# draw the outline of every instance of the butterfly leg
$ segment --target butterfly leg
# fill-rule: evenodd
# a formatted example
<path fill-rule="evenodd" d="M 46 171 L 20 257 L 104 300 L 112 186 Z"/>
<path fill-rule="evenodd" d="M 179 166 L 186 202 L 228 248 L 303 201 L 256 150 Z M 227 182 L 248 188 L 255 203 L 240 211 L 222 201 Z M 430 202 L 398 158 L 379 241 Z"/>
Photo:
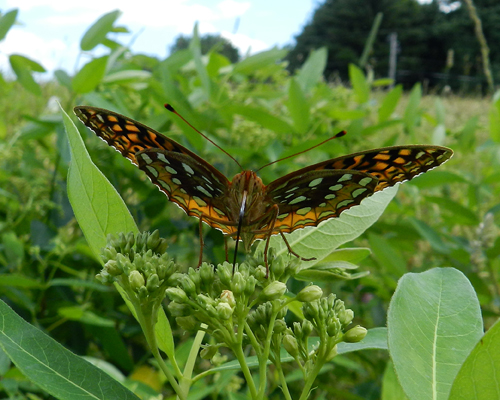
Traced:
<path fill-rule="evenodd" d="M 227 235 L 222 236 L 224 237 L 225 256 L 226 262 L 229 262 L 228 255 L 228 250 Z"/>
<path fill-rule="evenodd" d="M 266 274 L 265 278 L 267 279 L 269 275 L 268 253 L 268 252 L 270 241 L 276 220 L 277 216 L 278 216 L 279 208 L 277 204 L 275 204 L 269 212 L 274 214 L 272 217 L 272 224 L 269 229 L 266 241 L 266 245 L 264 251 L 264 261 L 266 269 Z"/>
<path fill-rule="evenodd" d="M 280 235 L 281 235 L 288 249 L 289 253 L 293 255 L 303 261 L 311 261 L 316 259 L 315 257 L 307 258 L 302 257 L 295 252 L 294 252 L 286 239 L 286 238 L 282 231 L 280 231 Z"/>
<path fill-rule="evenodd" d="M 203 250 L 204 246 L 203 235 L 203 231 L 202 226 L 203 218 L 200 218 L 199 221 L 199 226 L 200 244 L 200 250 L 198 266 L 199 269 L 202 263 Z"/>

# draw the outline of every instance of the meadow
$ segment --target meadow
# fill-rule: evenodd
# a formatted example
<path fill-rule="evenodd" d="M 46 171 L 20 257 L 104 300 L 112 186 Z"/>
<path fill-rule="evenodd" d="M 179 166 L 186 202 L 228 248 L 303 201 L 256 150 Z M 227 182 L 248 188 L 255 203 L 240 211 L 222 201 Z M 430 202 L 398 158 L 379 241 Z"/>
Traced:
<path fill-rule="evenodd" d="M 81 43 L 83 65 L 73 76 L 58 70 L 53 81 L 38 84 L 32 75 L 42 67 L 30 60 L 14 55 L 16 80 L 1 78 L 0 136 L 0 397 L 13 399 L 54 398 L 152 399 L 162 398 L 205 399 L 422 399 L 499 398 L 498 388 L 492 385 L 498 360 L 498 339 L 500 247 L 500 91 L 488 97 L 423 92 L 420 83 L 407 92 L 386 79 L 376 79 L 353 64 L 349 68 L 349 82 L 327 83 L 322 76 L 327 54 L 324 48 L 313 51 L 302 68 L 291 75 L 282 60 L 287 50 L 271 49 L 233 64 L 215 49 L 202 56 L 196 27 L 190 47 L 162 60 L 134 53 L 107 37 L 113 28 L 113 15 L 106 20 L 91 27 Z M 286 237 L 300 255 L 317 259 L 304 262 L 289 254 L 279 234 L 271 239 L 270 277 L 264 277 L 264 241 L 256 242 L 249 256 L 239 247 L 236 275 L 226 257 L 222 232 L 203 225 L 203 266 L 197 269 L 200 246 L 199 223 L 167 199 L 137 167 L 110 148 L 76 118 L 72 108 L 82 105 L 112 110 L 149 126 L 191 150 L 230 178 L 240 172 L 237 164 L 162 106 L 169 103 L 188 121 L 250 170 L 296 153 L 300 154 L 258 171 L 265 184 L 299 168 L 350 153 L 387 146 L 423 144 L 451 147 L 455 155 L 448 162 L 392 189 L 384 190 L 317 228 L 298 229 Z M 347 135 L 300 153 L 345 129 Z M 103 44 L 108 53 L 94 57 L 94 48 Z M 229 241 L 229 260 L 233 258 L 234 240 Z"/>

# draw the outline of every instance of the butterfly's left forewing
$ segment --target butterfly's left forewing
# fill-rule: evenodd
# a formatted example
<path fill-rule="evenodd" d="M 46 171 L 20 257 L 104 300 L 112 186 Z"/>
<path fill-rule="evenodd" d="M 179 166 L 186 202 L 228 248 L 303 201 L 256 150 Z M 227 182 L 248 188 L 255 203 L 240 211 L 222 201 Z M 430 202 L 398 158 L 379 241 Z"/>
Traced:
<path fill-rule="evenodd" d="M 286 233 L 308 226 L 316 226 L 321 222 L 330 218 L 338 217 L 343 211 L 360 204 L 363 199 L 373 194 L 378 183 L 378 179 L 367 173 L 349 170 L 331 170 L 309 171 L 303 173 L 299 170 L 283 177 L 269 184 L 266 189 L 271 200 L 278 205 L 279 212 L 273 229 L 274 233 L 282 232 Z"/>
<path fill-rule="evenodd" d="M 74 112 L 82 122 L 96 133 L 96 135 L 118 151 L 136 165 L 138 165 L 135 154 L 143 150 L 156 148 L 179 153 L 186 154 L 198 161 L 203 161 L 201 158 L 180 144 L 141 123 L 114 112 L 96 107 L 82 106 L 74 107 Z"/>

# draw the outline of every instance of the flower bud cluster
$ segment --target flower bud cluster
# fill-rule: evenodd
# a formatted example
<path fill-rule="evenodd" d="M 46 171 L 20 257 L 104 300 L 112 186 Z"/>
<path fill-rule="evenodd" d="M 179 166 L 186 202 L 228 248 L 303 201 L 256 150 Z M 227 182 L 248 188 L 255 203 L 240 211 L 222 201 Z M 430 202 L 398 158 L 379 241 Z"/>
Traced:
<path fill-rule="evenodd" d="M 95 277 L 105 284 L 117 282 L 125 289 L 129 289 L 141 299 L 156 298 L 163 299 L 165 289 L 175 281 L 177 267 L 165 251 L 167 244 L 166 240 L 159 237 L 159 233 L 157 230 L 151 234 L 147 232 L 136 234 L 119 234 L 118 239 L 108 235 L 108 244 L 103 250 L 101 256 L 105 262 L 104 269 Z"/>
<path fill-rule="evenodd" d="M 273 334 L 283 333 L 287 328 L 284 318 L 287 314 L 288 308 L 281 305 L 284 300 L 280 301 L 277 300 L 273 301 L 268 301 L 258 306 L 256 310 L 252 311 L 247 317 L 247 321 L 258 340 L 263 341 L 267 336 L 267 332 L 269 328 L 270 322 L 273 314 L 277 313 L 272 330 L 273 328 Z"/>

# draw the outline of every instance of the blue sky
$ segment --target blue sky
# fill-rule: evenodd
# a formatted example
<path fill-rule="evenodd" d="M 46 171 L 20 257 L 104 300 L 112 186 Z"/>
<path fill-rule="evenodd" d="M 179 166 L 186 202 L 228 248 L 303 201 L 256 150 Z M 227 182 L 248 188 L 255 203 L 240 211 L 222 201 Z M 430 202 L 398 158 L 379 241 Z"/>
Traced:
<path fill-rule="evenodd" d="M 119 36 L 122 43 L 130 45 L 135 53 L 143 53 L 164 57 L 168 55 L 168 49 L 179 34 L 191 34 L 196 20 L 201 34 L 218 33 L 230 40 L 240 50 L 240 54 L 255 53 L 272 47 L 293 43 L 293 38 L 310 19 L 319 2 L 318 0 L 139 0 L 132 1 L 98 0 L 73 1 L 69 0 L 0 0 L 0 11 L 5 12 L 13 8 L 19 8 L 18 19 L 20 23 L 11 29 L 4 41 L 0 42 L 0 70 L 7 71 L 7 57 L 11 54 L 22 54 L 40 63 L 48 70 L 63 68 L 71 74 L 78 68 L 76 64 L 79 52 L 79 42 L 86 29 L 102 15 L 118 8 L 123 12 L 117 24 L 127 27 L 131 33 Z M 237 20 L 239 23 L 236 32 L 235 27 Z"/>

